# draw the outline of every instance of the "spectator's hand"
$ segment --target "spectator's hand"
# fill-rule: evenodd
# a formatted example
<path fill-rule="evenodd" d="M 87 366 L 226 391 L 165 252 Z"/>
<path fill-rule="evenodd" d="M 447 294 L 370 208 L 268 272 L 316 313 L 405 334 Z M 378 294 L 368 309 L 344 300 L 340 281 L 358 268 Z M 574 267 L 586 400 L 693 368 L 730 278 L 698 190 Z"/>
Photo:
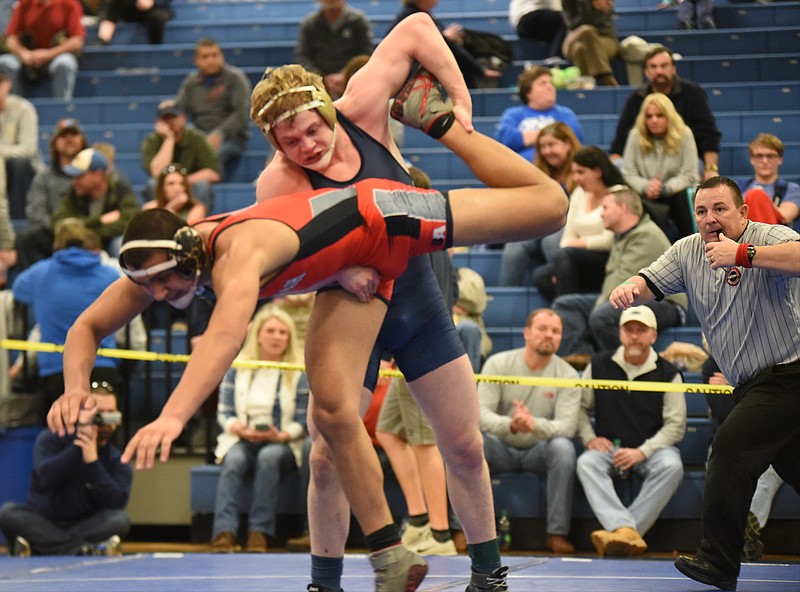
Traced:
<path fill-rule="evenodd" d="M 708 382 L 709 384 L 722 385 L 727 385 L 729 384 L 727 380 L 721 372 L 717 371 L 710 376 Z"/>
<path fill-rule="evenodd" d="M 188 202 L 189 200 L 188 196 L 185 192 L 181 192 L 181 193 L 172 198 L 166 205 L 166 209 L 167 209 L 175 213 L 180 213 Z"/>
<path fill-rule="evenodd" d="M 637 448 L 620 448 L 614 453 L 613 460 L 614 467 L 624 470 L 628 470 L 645 460 L 644 454 Z"/>
<path fill-rule="evenodd" d="M 512 433 L 532 433 L 536 427 L 536 420 L 525 404 L 518 400 L 513 400 L 514 412 L 512 415 L 511 428 Z"/>
<path fill-rule="evenodd" d="M 445 28 L 442 32 L 443 36 L 447 39 L 453 42 L 460 43 L 463 41 L 465 33 L 462 25 L 457 23 L 452 23 Z"/>
<path fill-rule="evenodd" d="M 660 177 L 653 177 L 648 184 L 646 191 L 646 196 L 651 200 L 655 200 L 660 197 L 663 186 L 662 181 Z"/>
<path fill-rule="evenodd" d="M 615 309 L 626 309 L 634 305 L 635 300 L 640 294 L 638 286 L 632 282 L 623 282 L 612 291 L 609 297 L 609 301 Z"/>
<path fill-rule="evenodd" d="M 498 70 L 487 68 L 485 70 L 484 68 L 483 76 L 487 78 L 499 78 L 502 76 L 502 72 Z"/>
<path fill-rule="evenodd" d="M 175 135 L 170 127 L 167 122 L 162 119 L 157 119 L 155 123 L 155 132 L 160 135 L 166 139 L 175 139 Z"/>
<path fill-rule="evenodd" d="M 136 9 L 142 12 L 148 11 L 152 8 L 154 4 L 154 0 L 136 0 Z"/>
<path fill-rule="evenodd" d="M 52 59 L 51 51 L 47 49 L 35 49 L 28 52 L 28 60 L 25 64 L 30 67 L 35 68 L 41 68 L 47 65 Z"/>
<path fill-rule="evenodd" d="M 570 239 L 565 242 L 564 246 L 572 248 L 586 248 L 586 241 L 583 239 Z"/>
<path fill-rule="evenodd" d="M 172 443 L 181 433 L 184 427 L 181 422 L 174 418 L 160 417 L 138 430 L 126 447 L 121 458 L 123 463 L 128 463 L 135 460 L 135 466 L 136 470 L 145 469 L 151 469 L 154 465 L 156 454 L 159 453 L 160 462 L 166 462 L 169 457 Z"/>
<path fill-rule="evenodd" d="M 323 82 L 330 95 L 334 99 L 341 97 L 345 89 L 345 83 L 344 74 L 337 72 L 323 76 Z"/>
<path fill-rule="evenodd" d="M 706 180 L 713 177 L 719 176 L 721 174 L 717 171 L 705 170 L 703 173 L 703 180 Z"/>
<path fill-rule="evenodd" d="M 47 415 L 47 421 L 49 429 L 60 436 L 75 433 L 75 424 L 77 423 L 81 410 L 87 410 L 93 414 L 96 409 L 96 402 L 89 390 L 79 389 L 74 389 L 61 395 L 52 405 Z"/>
<path fill-rule="evenodd" d="M 375 269 L 361 266 L 353 266 L 344 269 L 335 274 L 332 278 L 336 281 L 346 290 L 356 296 L 360 302 L 365 303 L 370 302 L 380 283 L 380 276 Z"/>
<path fill-rule="evenodd" d="M 613 11 L 614 5 L 613 0 L 592 0 L 591 4 L 594 9 L 601 12 L 609 13 Z"/>
<path fill-rule="evenodd" d="M 90 424 L 88 425 L 79 425 L 76 432 L 74 444 L 81 449 L 83 462 L 89 464 L 98 461 L 97 439 L 98 433 L 98 427 Z M 91 421 L 91 416 L 90 418 L 86 421 Z"/>
<path fill-rule="evenodd" d="M 223 140 L 222 134 L 216 132 L 212 132 L 206 136 L 208 142 L 216 153 L 218 153 Z"/>
<path fill-rule="evenodd" d="M 99 219 L 102 224 L 110 224 L 115 222 L 119 220 L 121 216 L 121 212 L 118 210 L 115 210 L 104 213 Z"/>
<path fill-rule="evenodd" d="M 595 437 L 586 444 L 586 449 L 593 450 L 605 453 L 611 452 L 613 448 L 613 443 L 608 439 L 604 437 Z"/>
<path fill-rule="evenodd" d="M 739 245 L 737 242 L 726 237 L 724 233 L 720 232 L 716 241 L 711 241 L 705 244 L 706 256 L 712 269 L 716 270 L 722 267 L 733 267 L 736 263 L 736 256 Z"/>
<path fill-rule="evenodd" d="M 522 135 L 523 143 L 526 147 L 535 145 L 535 143 L 538 137 L 540 130 L 536 129 L 534 130 L 523 130 Z"/>

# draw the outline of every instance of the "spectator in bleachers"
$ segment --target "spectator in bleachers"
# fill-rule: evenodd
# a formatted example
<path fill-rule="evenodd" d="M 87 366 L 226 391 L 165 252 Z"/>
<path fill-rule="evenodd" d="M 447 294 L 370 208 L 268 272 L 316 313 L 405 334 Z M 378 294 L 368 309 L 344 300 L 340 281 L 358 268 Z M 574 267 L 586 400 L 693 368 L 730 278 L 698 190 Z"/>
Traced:
<path fill-rule="evenodd" d="M 155 191 L 156 198 L 143 204 L 142 209 L 164 208 L 180 216 L 190 224 L 194 223 L 207 216 L 207 209 L 205 205 L 193 199 L 191 190 L 185 170 L 174 163 L 162 171 L 158 178 Z"/>
<path fill-rule="evenodd" d="M 13 11 L 6 32 L 6 42 L 9 53 L 0 55 L 0 71 L 4 72 L 14 81 L 13 88 L 17 94 L 23 94 L 24 84 L 34 84 L 47 77 L 51 79 L 53 97 L 70 101 L 73 95 L 78 67 L 77 55 L 83 47 L 86 34 L 82 23 L 83 11 L 81 4 L 76 0 L 20 0 Z"/>
<path fill-rule="evenodd" d="M 61 437 L 45 429 L 38 435 L 34 446 L 32 479 L 26 503 L 7 502 L 0 509 L 0 526 L 9 547 L 10 554 L 23 557 L 34 555 L 121 555 L 119 545 L 130 529 L 130 520 L 124 509 L 128 502 L 132 486 L 133 470 L 131 465 L 120 462 L 120 452 L 110 440 L 120 421 L 116 394 L 104 383 L 91 385 L 97 406 L 80 411 L 77 428 L 74 434 Z"/>
<path fill-rule="evenodd" d="M 309 392 L 305 373 L 271 368 L 233 368 L 229 369 L 220 387 L 217 416 L 222 432 L 218 438 L 214 456 L 222 466 L 215 505 L 212 546 L 216 552 L 233 552 L 235 545 L 240 513 L 248 513 L 248 534 L 246 552 L 267 552 L 268 538 L 275 535 L 279 483 L 282 477 L 298 471 L 302 448 L 307 431 L 306 423 Z M 268 303 L 258 311 L 250 325 L 238 361 L 263 361 L 302 364 L 302 348 L 296 338 L 294 323 L 282 309 Z M 240 508 L 241 491 L 252 475 L 252 501 L 249 508 Z"/>
<path fill-rule="evenodd" d="M 537 137 L 534 164 L 552 178 L 558 181 L 568 195 L 574 191 L 576 186 L 573 177 L 573 167 L 574 155 L 582 145 L 570 127 L 564 122 L 554 122 L 541 129 Z M 516 286 L 531 285 L 531 275 L 539 265 L 551 262 L 560 241 L 562 230 L 541 239 L 506 243 L 503 248 L 499 281 L 499 286 Z"/>
<path fill-rule="evenodd" d="M 678 29 L 688 30 L 695 29 L 716 29 L 716 25 L 713 17 L 713 0 L 683 0 L 677 3 L 678 7 L 677 16 L 678 24 L 677 22 Z"/>
<path fill-rule="evenodd" d="M 199 201 L 203 203 L 212 211 L 214 198 L 213 185 L 221 180 L 217 155 L 204 133 L 187 126 L 187 117 L 182 108 L 172 99 L 167 99 L 159 103 L 156 114 L 155 131 L 146 137 L 141 144 L 142 167 L 150 176 L 145 198 L 150 198 L 157 178 L 164 169 L 175 163 L 181 165 L 187 172 L 193 195 Z"/>
<path fill-rule="evenodd" d="M 10 94 L 13 82 L 4 71 L 0 70 L 0 195 L 6 195 L 9 203 L 10 216 L 15 219 L 22 219 L 25 214 L 25 199 L 35 174 L 41 163 L 38 145 L 38 115 L 35 106 L 23 97 Z"/>
<path fill-rule="evenodd" d="M 581 292 L 597 292 L 603 283 L 604 269 L 614 238 L 613 232 L 605 228 L 601 216 L 604 198 L 612 187 L 624 184 L 624 180 L 620 172 L 611 162 L 606 154 L 598 146 L 584 146 L 577 150 L 572 162 L 573 177 L 576 187 L 570 196 L 570 203 L 566 224 L 561 235 L 558 248 L 552 253 L 552 262 L 537 268 L 534 273 L 534 284 L 542 295 L 551 300 L 563 295 Z"/>
<path fill-rule="evenodd" d="M 678 77 L 672 52 L 664 47 L 656 47 L 648 53 L 644 61 L 644 73 L 648 83 L 632 93 L 626 101 L 620 114 L 615 135 L 610 148 L 611 157 L 616 163 L 620 160 L 629 133 L 635 122 L 645 97 L 654 92 L 659 92 L 669 97 L 685 123 L 692 131 L 697 147 L 697 151 L 704 164 L 703 178 L 708 178 L 720 174 L 718 165 L 721 134 L 718 128 L 705 91 L 696 83 Z"/>
<path fill-rule="evenodd" d="M 695 187 L 699 181 L 697 150 L 693 134 L 684 122 L 667 96 L 656 92 L 645 97 L 634 125 L 630 132 L 624 149 L 622 170 L 626 183 L 641 195 L 645 210 L 672 241 L 695 232 L 693 209 L 688 190 Z"/>
<path fill-rule="evenodd" d="M 778 137 L 771 134 L 759 134 L 749 145 L 750 161 L 755 175 L 744 183 L 742 189 L 743 197 L 749 208 L 747 218 L 760 222 L 792 225 L 800 215 L 800 185 L 779 177 L 779 169 L 783 162 L 784 144 Z"/>
<path fill-rule="evenodd" d="M 598 84 L 604 86 L 619 86 L 611 67 L 611 60 L 619 56 L 620 48 L 613 18 L 614 0 L 562 0 L 563 12 L 568 29 L 562 48 L 563 55 L 573 62 L 580 70 L 581 74 L 595 78 Z"/>
<path fill-rule="evenodd" d="M 547 387 L 481 382 L 478 387 L 481 423 L 486 458 L 491 472 L 530 472 L 547 474 L 547 548 L 555 554 L 572 554 L 575 548 L 568 539 L 571 521 L 576 461 L 576 451 L 572 439 L 576 431 L 582 391 L 576 387 Z M 562 323 L 557 313 L 549 309 L 538 309 L 530 313 L 523 331 L 525 347 L 491 355 L 483 367 L 483 373 L 491 376 L 545 377 L 561 379 L 579 378 L 576 370 L 556 354 L 561 342 Z"/>
<path fill-rule="evenodd" d="M 564 324 L 564 333 L 559 354 L 579 365 L 585 365 L 593 352 L 611 350 L 619 346 L 619 332 L 618 325 L 621 312 L 613 307 L 607 300 L 612 290 L 628 277 L 656 260 L 670 244 L 665 234 L 643 211 L 641 200 L 636 192 L 625 186 L 613 188 L 603 199 L 601 216 L 604 227 L 614 233 L 614 239 L 605 269 L 605 276 L 599 293 L 578 293 L 561 296 L 554 301 L 553 307 L 560 315 Z M 658 326 L 663 330 L 682 324 L 687 304 L 686 295 L 677 294 L 660 301 L 648 303 L 658 320 Z"/>
<path fill-rule="evenodd" d="M 38 262 L 16 276 L 13 286 L 14 299 L 31 307 L 35 321 L 40 326 L 41 342 L 63 344 L 70 328 L 79 315 L 112 283 L 121 276 L 115 268 L 103 263 L 100 253 L 100 237 L 80 220 L 73 218 L 65 218 L 56 224 L 53 256 Z M 55 352 L 39 352 L 38 359 L 39 389 L 49 404 L 64 392 L 63 354 Z M 121 392 L 122 382 L 118 369 L 118 359 L 98 356 L 91 373 L 91 380 L 110 383 L 116 392 Z M 101 348 L 116 348 L 116 340 L 112 334 L 101 341 Z"/>
<path fill-rule="evenodd" d="M 756 487 L 751 503 L 745 530 L 745 538 L 743 556 L 748 561 L 757 561 L 763 555 L 764 545 L 760 538 L 761 531 L 767 524 L 774 497 L 784 482 L 771 465 L 759 478 Z M 714 433 L 733 409 L 735 402 L 734 397 L 706 393 L 705 397 L 709 407 L 713 426 Z M 728 381 L 721 372 L 715 359 L 709 355 L 702 368 L 702 379 L 704 383 L 720 385 L 729 385 Z M 712 450 L 709 446 L 709 455 Z"/>
<path fill-rule="evenodd" d="M 63 170 L 72 179 L 70 189 L 63 195 L 59 204 L 52 216 L 53 225 L 66 218 L 76 218 L 82 220 L 86 227 L 96 232 L 100 237 L 103 249 L 113 257 L 117 256 L 123 232 L 129 221 L 140 210 L 137 198 L 129 184 L 108 173 L 108 160 L 99 151 L 89 148 L 80 152 Z"/>
<path fill-rule="evenodd" d="M 464 43 L 465 31 L 462 25 L 457 23 L 452 23 L 445 27 L 442 22 L 435 18 L 431 11 L 438 5 L 438 0 L 402 0 L 404 6 L 398 14 L 392 27 L 393 28 L 402 20 L 412 14 L 419 12 L 424 12 L 428 14 L 442 34 L 448 46 L 455 57 L 459 67 L 468 87 L 473 88 L 477 87 L 482 80 L 499 78 L 502 74 L 498 69 L 485 66 L 465 48 Z"/>
<path fill-rule="evenodd" d="M 633 381 L 630 390 L 584 388 L 577 433 L 586 449 L 577 460 L 577 474 L 590 505 L 602 528 L 591 533 L 592 543 L 600 556 L 632 556 L 644 554 L 648 546 L 642 537 L 653 525 L 680 485 L 683 475 L 683 465 L 677 444 L 683 439 L 686 429 L 686 403 L 683 391 L 657 393 L 637 391 L 634 386 L 637 381 L 682 383 L 683 379 L 678 369 L 656 353 L 653 347 L 658 335 L 658 324 L 652 309 L 642 306 L 625 310 L 619 320 L 619 337 L 621 344 L 618 348 L 594 355 L 584 373 L 584 379 Z M 641 488 L 627 507 L 615 492 L 614 479 L 628 479 L 632 473 L 642 479 Z M 592 410 L 594 418 L 594 427 L 589 415 Z"/>
<path fill-rule="evenodd" d="M 582 143 L 583 139 L 582 128 L 575 113 L 572 109 L 557 104 L 557 90 L 553 84 L 551 70 L 541 66 L 533 66 L 523 71 L 518 78 L 518 96 L 522 105 L 508 108 L 502 114 L 495 133 L 496 139 L 529 160 L 534 160 L 536 141 L 542 128 L 557 121 L 565 122 Z"/>
<path fill-rule="evenodd" d="M 217 155 L 222 180 L 230 181 L 231 172 L 245 150 L 250 133 L 249 111 L 250 81 L 242 70 L 226 63 L 222 49 L 214 39 L 202 38 L 195 46 L 194 63 L 197 69 L 183 80 L 176 98 L 177 105 L 190 119 L 193 126 L 206 134 L 206 139 Z"/>
<path fill-rule="evenodd" d="M 8 269 L 17 265 L 18 256 L 15 247 L 15 234 L 9 213 L 8 203 L 4 195 L 0 194 L 0 290 L 6 286 Z"/>
<path fill-rule="evenodd" d="M 163 43 L 165 25 L 174 16 L 170 6 L 172 0 L 107 0 L 103 3 L 102 14 L 97 35 L 99 41 L 103 44 L 110 44 L 119 21 L 143 23 L 147 31 L 148 44 L 159 44 Z"/>
<path fill-rule="evenodd" d="M 306 15 L 300 25 L 295 51 L 295 60 L 308 70 L 319 74 L 323 77 L 324 85 L 334 99 L 339 97 L 344 93 L 345 82 L 342 70 L 349 60 L 358 55 L 371 54 L 373 49 L 373 40 L 372 27 L 368 18 L 363 12 L 348 5 L 345 0 L 318 0 L 321 5 L 320 10 Z"/>
<path fill-rule="evenodd" d="M 490 298 L 487 293 L 483 277 L 476 271 L 468 267 L 461 267 L 456 269 L 457 277 L 457 294 L 456 301 L 453 307 L 453 319 L 458 334 L 464 346 L 475 373 L 479 372 L 483 362 L 491 352 L 493 344 L 485 328 L 483 317 Z"/>
<path fill-rule="evenodd" d="M 16 242 L 19 270 L 25 269 L 34 263 L 51 255 L 53 242 L 52 215 L 59 205 L 62 195 L 69 190 L 71 179 L 64 171 L 64 167 L 73 161 L 79 152 L 89 145 L 77 119 L 65 118 L 56 123 L 50 143 L 50 164 L 36 173 L 26 199 L 26 226 L 19 231 Z"/>
<path fill-rule="evenodd" d="M 563 40 L 566 34 L 566 25 L 562 11 L 561 0 L 510 0 L 509 7 L 509 20 L 519 38 L 548 42 L 547 58 L 560 58 Z"/>

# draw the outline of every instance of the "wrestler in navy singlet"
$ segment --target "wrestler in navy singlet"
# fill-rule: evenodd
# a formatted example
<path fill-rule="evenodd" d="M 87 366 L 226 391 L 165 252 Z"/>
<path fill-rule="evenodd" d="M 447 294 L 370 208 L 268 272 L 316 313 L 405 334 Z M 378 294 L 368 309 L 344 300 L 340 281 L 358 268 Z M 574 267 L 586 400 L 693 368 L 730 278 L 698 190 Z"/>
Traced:
<path fill-rule="evenodd" d="M 406 272 L 395 281 L 393 296 L 370 359 L 364 386 L 373 391 L 376 384 L 382 350 L 388 350 L 394 355 L 397 365 L 408 381 L 412 381 L 463 355 L 465 351 L 452 320 L 452 313 L 447 309 L 427 254 L 410 260 Z M 361 160 L 359 172 L 353 178 L 343 182 L 335 181 L 309 169 L 304 169 L 313 188 L 343 187 L 367 178 L 382 178 L 413 184 L 410 176 L 387 149 L 337 110 L 337 121 L 348 134 L 359 153 Z"/>

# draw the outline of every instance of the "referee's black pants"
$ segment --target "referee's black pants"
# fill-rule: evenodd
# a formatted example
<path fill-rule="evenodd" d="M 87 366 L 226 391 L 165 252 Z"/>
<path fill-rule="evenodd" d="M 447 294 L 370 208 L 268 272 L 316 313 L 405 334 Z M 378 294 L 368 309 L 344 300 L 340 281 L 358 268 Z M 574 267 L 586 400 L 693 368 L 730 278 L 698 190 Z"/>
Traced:
<path fill-rule="evenodd" d="M 703 537 L 698 554 L 727 576 L 738 577 L 744 543 L 744 535 L 748 511 L 758 478 L 771 464 L 784 481 L 800 493 L 800 360 L 789 364 L 775 366 L 763 371 L 750 381 L 734 390 L 736 405 L 717 431 L 713 441 L 705 484 L 703 508 Z"/>

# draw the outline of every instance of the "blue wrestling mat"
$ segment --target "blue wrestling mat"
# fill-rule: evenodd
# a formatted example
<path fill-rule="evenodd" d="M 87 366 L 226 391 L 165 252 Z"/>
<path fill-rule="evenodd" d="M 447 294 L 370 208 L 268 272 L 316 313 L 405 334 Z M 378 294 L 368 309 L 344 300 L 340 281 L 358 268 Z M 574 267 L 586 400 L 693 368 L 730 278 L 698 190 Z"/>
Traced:
<path fill-rule="evenodd" d="M 281 592 L 306 591 L 310 560 L 308 555 L 272 553 L 261 555 L 235 554 L 231 555 L 209 554 L 154 553 L 129 555 L 113 558 L 56 557 L 0 558 L 0 590 L 11 592 L 91 592 L 112 590 L 116 592 Z M 683 577 L 668 560 L 634 559 L 623 560 L 524 556 L 513 555 L 505 558 L 509 569 L 509 584 L 511 592 L 699 592 L 716 590 Z M 743 565 L 738 587 L 739 592 L 797 592 L 800 588 L 800 563 L 759 563 Z M 470 560 L 466 557 L 429 557 L 430 571 L 419 590 L 430 592 L 462 592 L 468 582 Z M 373 575 L 366 556 L 350 554 L 346 556 L 343 586 L 346 592 L 373 591 Z"/>

